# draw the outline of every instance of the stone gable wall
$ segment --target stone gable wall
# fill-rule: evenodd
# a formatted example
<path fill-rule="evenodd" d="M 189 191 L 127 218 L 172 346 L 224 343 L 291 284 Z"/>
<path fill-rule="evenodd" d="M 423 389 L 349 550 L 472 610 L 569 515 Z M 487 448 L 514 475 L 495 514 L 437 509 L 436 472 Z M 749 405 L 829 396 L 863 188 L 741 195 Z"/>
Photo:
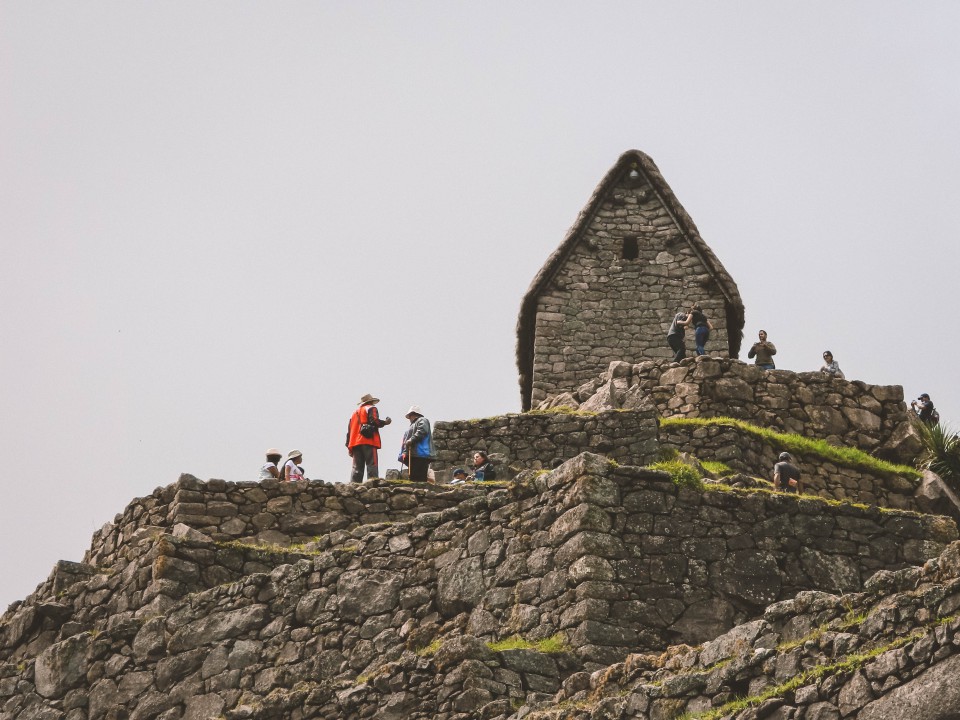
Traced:
<path fill-rule="evenodd" d="M 550 469 L 557 461 L 566 461 L 584 452 L 601 453 L 621 464 L 642 466 L 656 461 L 658 448 L 656 414 L 651 406 L 642 410 L 577 414 L 563 413 L 536 413 L 512 414 L 477 420 L 437 422 L 433 430 L 438 459 L 432 465 L 439 481 L 449 481 L 451 470 L 457 467 L 471 468 L 473 455 L 476 450 L 485 450 L 496 465 L 499 480 L 510 479 L 522 470 Z"/>
<path fill-rule="evenodd" d="M 573 388 L 603 371 L 613 359 L 672 358 L 664 336 L 678 308 L 699 301 L 715 327 L 707 347 L 713 354 L 728 354 L 725 307 L 723 297 L 703 263 L 695 256 L 669 213 L 649 184 L 633 185 L 626 179 L 610 190 L 575 247 L 548 288 L 540 296 L 537 304 L 531 406 L 535 406 L 547 396 Z M 639 257 L 627 260 L 622 256 L 625 237 L 636 237 Z M 689 352 L 694 350 L 692 332 L 686 333 Z"/>

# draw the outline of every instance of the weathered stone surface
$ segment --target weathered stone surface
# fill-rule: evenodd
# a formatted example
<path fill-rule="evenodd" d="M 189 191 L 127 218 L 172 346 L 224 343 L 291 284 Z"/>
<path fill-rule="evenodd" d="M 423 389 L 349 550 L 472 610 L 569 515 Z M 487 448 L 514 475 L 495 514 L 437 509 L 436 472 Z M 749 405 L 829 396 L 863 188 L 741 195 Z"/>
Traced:
<path fill-rule="evenodd" d="M 46 698 L 58 698 L 85 678 L 89 663 L 88 655 L 92 640 L 88 634 L 81 634 L 52 645 L 37 657 L 35 669 L 35 680 L 37 693 Z"/>
<path fill-rule="evenodd" d="M 267 624 L 270 617 L 267 607 L 263 605 L 255 605 L 226 612 L 216 613 L 193 622 L 175 632 L 169 643 L 170 652 L 180 652 L 236 636 Z"/>
<path fill-rule="evenodd" d="M 907 717 L 913 720 L 951 720 L 951 712 L 955 717 L 960 707 L 960 683 L 956 682 L 960 674 L 960 656 L 955 655 L 949 659 L 930 668 L 905 684 L 892 690 L 886 695 L 865 705 L 857 716 L 858 720 L 902 720 Z"/>
<path fill-rule="evenodd" d="M 483 595 L 484 587 L 483 575 L 481 569 L 481 559 L 477 557 L 471 557 L 443 568 L 438 574 L 437 583 L 437 605 L 443 615 L 447 617 L 451 617 L 461 612 L 469 611 L 479 603 Z"/>
<path fill-rule="evenodd" d="M 337 584 L 340 611 L 345 617 L 356 618 L 383 613 L 396 608 L 403 579 L 396 573 L 382 570 L 356 570 L 342 574 Z"/>

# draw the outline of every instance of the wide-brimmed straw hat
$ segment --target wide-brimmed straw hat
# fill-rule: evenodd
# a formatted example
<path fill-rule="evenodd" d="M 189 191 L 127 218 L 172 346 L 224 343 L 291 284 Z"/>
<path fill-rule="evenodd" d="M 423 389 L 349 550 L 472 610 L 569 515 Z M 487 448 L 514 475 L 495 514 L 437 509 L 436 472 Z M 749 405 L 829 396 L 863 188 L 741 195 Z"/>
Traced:
<path fill-rule="evenodd" d="M 375 404 L 381 401 L 380 399 L 368 393 L 362 396 L 360 401 L 357 405 L 370 404 Z"/>
<path fill-rule="evenodd" d="M 291 450 L 288 454 L 288 459 L 293 459 L 298 457 L 302 457 L 302 453 L 298 450 Z"/>
<path fill-rule="evenodd" d="M 420 416 L 424 416 L 420 407 L 421 406 L 414 405 L 410 407 L 410 408 L 404 417 L 409 417 L 410 415 L 415 414 Z"/>
<path fill-rule="evenodd" d="M 274 448 L 271 448 L 266 451 L 265 456 L 269 456 L 273 455 L 282 456 L 282 452 L 278 449 Z"/>

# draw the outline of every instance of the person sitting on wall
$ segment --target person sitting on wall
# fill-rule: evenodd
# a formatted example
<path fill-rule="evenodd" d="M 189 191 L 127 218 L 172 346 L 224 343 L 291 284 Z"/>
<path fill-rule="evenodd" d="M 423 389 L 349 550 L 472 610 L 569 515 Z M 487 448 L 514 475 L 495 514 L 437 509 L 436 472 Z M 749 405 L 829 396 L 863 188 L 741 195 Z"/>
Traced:
<path fill-rule="evenodd" d="M 288 453 L 288 459 L 284 466 L 282 479 L 288 482 L 292 482 L 305 479 L 303 469 L 299 464 L 302 460 L 302 453 L 298 450 L 293 450 Z"/>
<path fill-rule="evenodd" d="M 792 461 L 792 456 L 786 452 L 782 452 L 779 456 L 779 461 L 775 464 L 774 469 L 773 482 L 775 490 L 784 492 L 802 494 L 803 488 L 800 470 Z"/>
<path fill-rule="evenodd" d="M 846 379 L 838 364 L 834 359 L 831 351 L 827 350 L 823 352 L 824 365 L 820 369 L 822 372 L 841 379 Z"/>
<path fill-rule="evenodd" d="M 263 480 L 276 479 L 280 477 L 280 472 L 278 468 L 279 461 L 282 459 L 282 454 L 278 449 L 273 448 L 266 450 L 266 458 L 267 462 L 261 466 L 259 473 L 258 480 L 263 481 Z"/>
<path fill-rule="evenodd" d="M 911 402 L 911 407 L 921 421 L 928 424 L 937 424 L 939 421 L 939 414 L 936 410 L 928 394 L 923 392 L 918 399 Z"/>
<path fill-rule="evenodd" d="M 473 457 L 474 465 L 472 477 L 470 478 L 478 482 L 495 480 L 496 476 L 495 469 L 493 463 L 489 461 L 487 453 L 481 450 L 477 450 Z"/>
<path fill-rule="evenodd" d="M 753 344 L 748 353 L 748 358 L 756 358 L 755 363 L 757 366 L 765 370 L 772 370 L 776 368 L 772 357 L 777 351 L 775 345 L 767 340 L 767 332 L 764 330 L 759 330 L 759 341 Z"/>
<path fill-rule="evenodd" d="M 674 361 L 678 362 L 686 357 L 685 338 L 685 328 L 689 323 L 690 317 L 686 311 L 681 308 L 676 314 L 668 330 L 667 336 L 667 341 L 671 349 L 674 353 Z"/>
<path fill-rule="evenodd" d="M 453 470 L 451 484 L 462 484 L 468 479 L 466 470 L 459 467 Z"/>

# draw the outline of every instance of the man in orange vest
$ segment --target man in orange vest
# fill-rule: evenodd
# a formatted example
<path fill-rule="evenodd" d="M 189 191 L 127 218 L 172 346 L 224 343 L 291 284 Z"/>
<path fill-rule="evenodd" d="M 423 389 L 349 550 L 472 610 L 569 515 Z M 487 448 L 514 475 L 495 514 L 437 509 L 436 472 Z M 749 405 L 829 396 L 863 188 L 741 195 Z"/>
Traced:
<path fill-rule="evenodd" d="M 358 407 L 351 416 L 348 426 L 346 444 L 348 451 L 352 458 L 352 469 L 351 482 L 362 483 L 365 467 L 368 480 L 379 476 L 377 450 L 381 447 L 380 428 L 392 423 L 390 416 L 381 421 L 376 406 L 380 399 L 366 393 L 361 399 Z"/>

